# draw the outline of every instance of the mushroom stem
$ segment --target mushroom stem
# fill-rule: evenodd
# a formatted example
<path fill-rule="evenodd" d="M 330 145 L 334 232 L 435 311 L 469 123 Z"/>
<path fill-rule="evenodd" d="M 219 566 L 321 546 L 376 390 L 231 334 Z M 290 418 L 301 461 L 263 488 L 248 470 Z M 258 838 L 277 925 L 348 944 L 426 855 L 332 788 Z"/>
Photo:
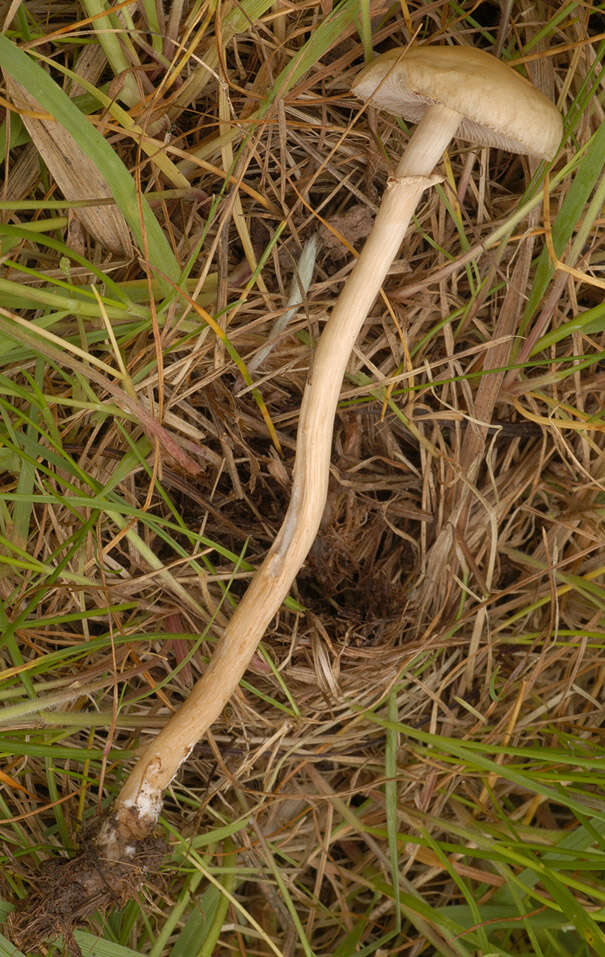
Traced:
<path fill-rule="evenodd" d="M 342 382 L 353 345 L 400 246 L 422 192 L 432 182 L 428 178 L 457 129 L 460 119 L 459 113 L 439 105 L 431 106 L 417 127 L 387 189 L 372 230 L 322 332 L 303 397 L 299 421 L 291 500 L 280 531 L 220 638 L 207 668 L 177 712 L 173 715 L 159 734 L 147 745 L 119 795 L 115 809 L 117 822 L 138 832 L 152 828 L 160 812 L 163 792 L 200 738 L 219 715 L 239 683 L 271 619 L 278 612 L 317 535 L 327 496 L 333 427 Z"/>

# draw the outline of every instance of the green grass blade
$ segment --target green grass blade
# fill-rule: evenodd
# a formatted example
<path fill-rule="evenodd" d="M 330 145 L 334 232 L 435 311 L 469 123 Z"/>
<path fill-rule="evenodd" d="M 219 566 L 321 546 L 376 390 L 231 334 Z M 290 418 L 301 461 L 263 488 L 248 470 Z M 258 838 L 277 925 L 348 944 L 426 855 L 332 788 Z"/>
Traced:
<path fill-rule="evenodd" d="M 401 911 L 399 895 L 399 851 L 398 828 L 397 785 L 397 757 L 399 742 L 399 736 L 395 728 L 398 718 L 397 688 L 394 688 L 390 693 L 387 705 L 387 713 L 389 721 L 393 722 L 393 727 L 389 728 L 386 733 L 385 762 L 385 798 L 389 853 L 396 912 L 396 928 L 401 929 Z"/>
<path fill-rule="evenodd" d="M 552 231 L 553 246 L 558 256 L 562 254 L 576 226 L 583 216 L 589 198 L 603 172 L 603 156 L 605 156 L 605 124 L 601 124 L 594 135 L 578 168 L 573 182 L 562 203 L 561 208 L 553 224 Z M 529 322 L 541 303 L 554 272 L 554 268 L 546 247 L 539 257 L 533 285 L 520 328 L 522 333 L 526 330 Z"/>

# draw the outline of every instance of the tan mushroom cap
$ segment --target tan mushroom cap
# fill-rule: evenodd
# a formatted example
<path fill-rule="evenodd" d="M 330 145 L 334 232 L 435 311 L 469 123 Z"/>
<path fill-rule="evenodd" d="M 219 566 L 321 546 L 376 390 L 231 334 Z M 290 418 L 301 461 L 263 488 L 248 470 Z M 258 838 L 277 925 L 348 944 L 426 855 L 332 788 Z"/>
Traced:
<path fill-rule="evenodd" d="M 487 52 L 475 48 L 430 45 L 413 47 L 405 52 L 399 47 L 377 57 L 364 68 L 353 85 L 353 93 L 363 99 L 370 99 L 378 107 L 415 123 L 419 122 L 430 105 L 439 103 L 461 114 L 462 120 L 456 136 L 482 146 L 490 146 L 546 159 L 553 158 L 562 137 L 562 119 L 556 107 L 527 80 L 510 67 Z"/>

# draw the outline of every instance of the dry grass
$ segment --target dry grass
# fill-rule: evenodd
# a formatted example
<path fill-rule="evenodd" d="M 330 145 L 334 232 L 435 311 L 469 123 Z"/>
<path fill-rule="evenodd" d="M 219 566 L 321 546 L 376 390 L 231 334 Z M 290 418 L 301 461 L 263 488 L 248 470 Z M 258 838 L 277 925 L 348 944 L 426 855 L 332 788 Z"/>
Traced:
<path fill-rule="evenodd" d="M 605 577 L 603 127 L 601 64 L 605 18 L 594 4 L 520 3 L 506 16 L 495 3 L 372 4 L 371 43 L 376 52 L 411 37 L 476 44 L 518 61 L 567 116 L 566 137 L 550 174 L 508 154 L 451 147 L 444 185 L 428 194 L 351 360 L 336 427 L 330 492 L 322 529 L 288 603 L 271 628 L 236 697 L 173 785 L 162 821 L 173 844 L 173 861 L 140 899 L 90 928 L 108 944 L 159 954 L 574 954 L 603 953 L 603 717 Z M 22 896 L 38 860 L 73 846 L 78 826 L 114 795 L 140 741 L 163 724 L 198 675 L 247 580 L 273 539 L 288 501 L 298 410 L 316 338 L 371 222 L 391 164 L 408 137 L 392 118 L 360 110 L 348 90 L 362 59 L 366 3 L 323 0 L 166 5 L 162 44 L 154 35 L 153 3 L 123 6 L 120 32 L 139 88 L 123 90 L 80 6 L 39 1 L 12 10 L 11 37 L 53 62 L 53 76 L 78 102 L 135 178 L 185 274 L 178 282 L 152 236 L 132 258 L 101 244 L 106 206 L 96 203 L 97 233 L 55 201 L 62 199 L 14 111 L 3 124 L 2 267 L 0 581 L 2 638 L 0 804 L 4 898 Z M 303 243 L 318 234 L 313 279 L 301 306 L 250 381 L 246 368 L 285 310 Z M 107 95 L 104 106 L 63 76 L 64 66 Z M 553 245 L 564 267 L 555 271 L 546 246 Z"/>

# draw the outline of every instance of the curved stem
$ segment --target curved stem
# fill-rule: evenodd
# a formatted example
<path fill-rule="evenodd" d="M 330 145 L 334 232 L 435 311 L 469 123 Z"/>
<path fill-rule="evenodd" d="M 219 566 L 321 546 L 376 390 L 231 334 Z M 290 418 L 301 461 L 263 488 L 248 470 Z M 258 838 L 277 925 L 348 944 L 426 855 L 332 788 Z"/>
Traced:
<path fill-rule="evenodd" d="M 460 115 L 444 107 L 433 106 L 419 124 L 387 190 L 372 231 L 320 337 L 302 403 L 298 431 L 291 500 L 280 531 L 229 622 L 204 673 L 185 702 L 144 751 L 118 797 L 116 812 L 119 821 L 139 831 L 153 826 L 161 809 L 163 792 L 202 735 L 221 712 L 237 686 L 268 625 L 281 606 L 317 534 L 327 497 L 333 426 L 342 383 L 353 345 L 398 251 L 421 194 L 430 183 L 429 176 L 456 131 Z"/>

